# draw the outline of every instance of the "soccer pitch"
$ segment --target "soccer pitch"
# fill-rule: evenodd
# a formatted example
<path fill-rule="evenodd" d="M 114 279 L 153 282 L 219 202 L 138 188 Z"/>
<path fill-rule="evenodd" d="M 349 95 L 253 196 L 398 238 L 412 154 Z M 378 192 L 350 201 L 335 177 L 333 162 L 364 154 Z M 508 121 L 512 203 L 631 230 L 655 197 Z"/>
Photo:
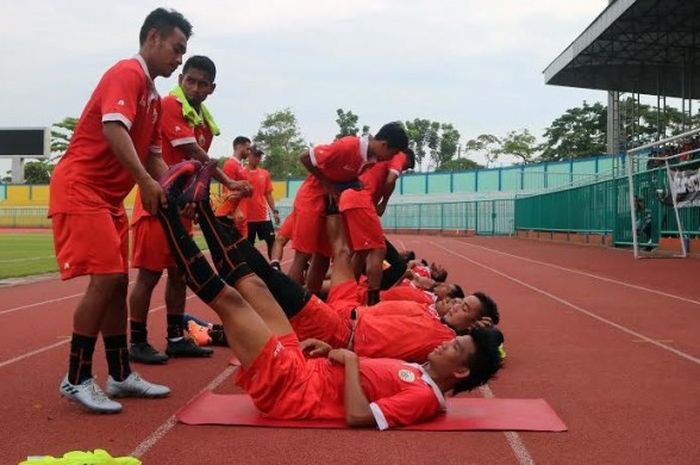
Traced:
<path fill-rule="evenodd" d="M 12 233 L 0 233 L 0 279 L 21 277 L 53 272 L 57 272 L 57 264 L 55 259 L 52 234 L 48 231 L 18 234 Z M 205 250 L 206 244 L 201 234 L 196 234 L 195 240 L 199 247 Z"/>

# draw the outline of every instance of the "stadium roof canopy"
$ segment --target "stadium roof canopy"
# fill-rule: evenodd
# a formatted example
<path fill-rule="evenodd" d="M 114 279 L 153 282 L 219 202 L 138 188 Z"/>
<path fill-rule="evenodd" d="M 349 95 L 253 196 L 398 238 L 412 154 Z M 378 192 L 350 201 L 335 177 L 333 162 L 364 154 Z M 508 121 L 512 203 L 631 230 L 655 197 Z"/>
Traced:
<path fill-rule="evenodd" d="M 617 0 L 606 8 L 580 36 L 544 70 L 545 82 L 552 85 L 688 98 L 700 98 L 700 0 Z"/>

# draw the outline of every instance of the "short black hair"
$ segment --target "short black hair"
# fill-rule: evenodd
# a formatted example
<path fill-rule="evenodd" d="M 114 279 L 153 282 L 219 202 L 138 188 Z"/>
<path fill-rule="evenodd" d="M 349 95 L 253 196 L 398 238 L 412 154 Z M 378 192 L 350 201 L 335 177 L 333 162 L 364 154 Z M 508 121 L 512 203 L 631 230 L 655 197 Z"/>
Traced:
<path fill-rule="evenodd" d="M 264 155 L 264 152 L 259 146 L 255 145 L 251 147 L 251 153 L 256 156 L 261 157 Z"/>
<path fill-rule="evenodd" d="M 408 148 L 402 152 L 406 155 L 407 165 L 406 169 L 414 169 L 415 165 L 415 152 L 410 148 Z"/>
<path fill-rule="evenodd" d="M 401 124 L 397 122 L 394 122 L 383 125 L 373 138 L 387 142 L 387 146 L 391 149 L 397 149 L 404 152 L 408 149 L 408 138 L 405 130 Z"/>
<path fill-rule="evenodd" d="M 464 298 L 465 296 L 463 289 L 457 284 L 452 284 L 453 288 L 449 291 L 448 296 L 448 297 L 455 298 Z"/>
<path fill-rule="evenodd" d="M 431 275 L 432 279 L 438 282 L 445 282 L 447 278 L 448 274 L 447 269 L 446 271 L 443 267 L 442 271 L 436 272 L 431 271 Z"/>
<path fill-rule="evenodd" d="M 469 375 L 465 378 L 459 380 L 453 388 L 453 394 L 465 391 L 469 391 L 479 386 L 486 384 L 498 371 L 502 366 L 503 362 L 501 357 L 499 348 L 504 340 L 503 335 L 499 329 L 491 327 L 489 328 L 474 328 L 470 334 L 475 346 L 475 352 L 471 355 L 467 361 L 466 366 L 469 370 Z"/>
<path fill-rule="evenodd" d="M 192 24 L 180 13 L 174 9 L 157 8 L 149 13 L 145 19 L 140 31 L 139 37 L 140 45 L 143 45 L 146 41 L 148 33 L 151 29 L 156 29 L 162 37 L 166 36 L 172 32 L 175 28 L 179 28 L 189 40 L 192 34 Z"/>
<path fill-rule="evenodd" d="M 209 76 L 211 82 L 214 82 L 216 77 L 216 67 L 213 61 L 209 58 L 205 56 L 198 55 L 194 55 L 187 59 L 183 67 L 182 74 L 186 73 L 190 69 L 194 68 L 206 72 Z"/>
<path fill-rule="evenodd" d="M 415 260 L 416 256 L 414 251 L 410 250 L 406 250 L 400 253 L 401 258 L 406 261 Z"/>
<path fill-rule="evenodd" d="M 238 146 L 243 144 L 250 143 L 251 143 L 251 141 L 248 137 L 242 136 L 238 136 L 233 140 L 233 145 L 234 149 Z"/>
<path fill-rule="evenodd" d="M 492 320 L 494 324 L 498 324 L 500 320 L 500 316 L 496 302 L 489 296 L 481 291 L 477 291 L 472 294 L 480 301 L 482 308 L 481 317 L 488 317 Z"/>

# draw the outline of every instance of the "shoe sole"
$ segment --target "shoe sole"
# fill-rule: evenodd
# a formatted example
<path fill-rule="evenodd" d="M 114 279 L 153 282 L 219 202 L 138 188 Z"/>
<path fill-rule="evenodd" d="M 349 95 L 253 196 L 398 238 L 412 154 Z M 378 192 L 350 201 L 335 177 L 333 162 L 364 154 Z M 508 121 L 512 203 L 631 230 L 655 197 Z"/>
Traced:
<path fill-rule="evenodd" d="M 107 393 L 107 395 L 111 398 L 146 398 L 150 399 L 163 398 L 167 397 L 171 394 L 169 392 L 165 394 L 156 395 L 146 394 L 141 395 L 127 394 L 115 394 Z"/>
<path fill-rule="evenodd" d="M 167 354 L 169 357 L 174 358 L 208 358 L 212 356 L 214 352 L 209 352 L 211 353 L 195 354 Z"/>
<path fill-rule="evenodd" d="M 167 358 L 161 361 L 147 361 L 134 357 L 130 355 L 129 358 L 131 362 L 132 362 L 149 365 L 162 365 L 166 364 L 168 360 Z"/>
<path fill-rule="evenodd" d="M 67 399 L 69 403 L 74 404 L 78 407 L 87 412 L 92 414 L 109 415 L 114 414 L 121 413 L 122 409 L 116 410 L 108 410 L 94 409 L 66 394 L 60 393 L 60 397 Z"/>

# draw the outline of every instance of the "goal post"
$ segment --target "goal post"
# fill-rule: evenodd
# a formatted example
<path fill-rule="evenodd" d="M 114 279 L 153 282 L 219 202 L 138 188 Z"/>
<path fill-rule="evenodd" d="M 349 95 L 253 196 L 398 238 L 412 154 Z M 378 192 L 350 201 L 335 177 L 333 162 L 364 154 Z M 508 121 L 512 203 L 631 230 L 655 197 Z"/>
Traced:
<path fill-rule="evenodd" d="M 634 257 L 639 259 L 643 256 L 640 252 L 640 226 L 646 218 L 639 218 L 637 195 L 635 189 L 635 176 L 638 171 L 637 164 L 643 156 L 645 161 L 653 161 L 655 165 L 662 165 L 665 172 L 665 184 L 664 189 L 657 189 L 655 193 L 658 200 L 672 207 L 674 217 L 678 236 L 680 253 L 674 256 L 685 258 L 688 254 L 688 243 L 679 209 L 694 206 L 700 206 L 700 171 L 693 175 L 693 179 L 686 182 L 681 182 L 681 176 L 671 166 L 672 161 L 675 167 L 683 166 L 686 159 L 696 159 L 700 154 L 700 128 L 653 142 L 628 150 L 625 157 L 629 191 L 629 200 Z M 646 214 L 642 210 L 641 215 Z"/>

